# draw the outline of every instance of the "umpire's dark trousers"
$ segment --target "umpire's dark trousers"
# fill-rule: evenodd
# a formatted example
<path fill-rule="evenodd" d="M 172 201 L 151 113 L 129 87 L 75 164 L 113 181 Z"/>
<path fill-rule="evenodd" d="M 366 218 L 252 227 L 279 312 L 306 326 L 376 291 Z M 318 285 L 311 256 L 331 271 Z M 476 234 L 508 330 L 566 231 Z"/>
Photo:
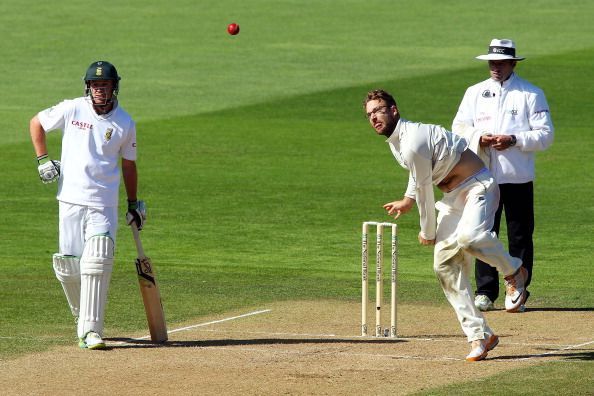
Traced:
<path fill-rule="evenodd" d="M 533 182 L 519 184 L 499 184 L 500 192 L 500 202 L 495 217 L 493 231 L 499 235 L 500 225 L 503 209 L 505 213 L 508 239 L 508 247 L 510 255 L 521 259 L 528 273 L 527 287 L 532 279 L 533 255 L 533 241 L 532 237 L 534 228 L 534 213 Z M 477 259 L 475 266 L 476 294 L 488 296 L 491 301 L 495 301 L 499 294 L 499 277 L 496 269 Z"/>

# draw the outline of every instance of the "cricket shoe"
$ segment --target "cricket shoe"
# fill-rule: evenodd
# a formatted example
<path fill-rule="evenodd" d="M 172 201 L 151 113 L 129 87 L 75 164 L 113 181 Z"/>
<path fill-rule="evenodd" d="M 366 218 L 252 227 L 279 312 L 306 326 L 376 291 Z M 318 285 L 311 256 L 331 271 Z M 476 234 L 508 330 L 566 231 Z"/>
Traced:
<path fill-rule="evenodd" d="M 488 296 L 484 295 L 477 295 L 475 298 L 474 303 L 476 308 L 483 312 L 487 311 L 491 311 L 495 309 L 494 304 L 489 298 Z"/>
<path fill-rule="evenodd" d="M 499 337 L 493 334 L 488 336 L 488 338 L 484 340 L 477 340 L 473 342 L 473 346 L 470 353 L 466 357 L 466 361 L 479 361 L 485 359 L 489 351 L 493 350 L 497 346 L 499 342 Z"/>
<path fill-rule="evenodd" d="M 93 350 L 98 349 L 106 349 L 106 345 L 104 341 L 98 333 L 90 331 L 85 334 L 85 336 L 79 339 L 79 347 L 85 349 L 89 349 Z"/>
<path fill-rule="evenodd" d="M 506 311 L 511 313 L 519 311 L 521 306 L 525 303 L 528 294 L 525 288 L 525 282 L 528 275 L 527 271 L 524 267 L 520 267 L 515 273 L 504 278 L 505 280 L 506 293 L 505 302 L 505 307 Z"/>
<path fill-rule="evenodd" d="M 526 297 L 523 304 L 520 306 L 517 312 L 522 313 L 526 311 L 526 302 L 530 296 L 530 293 L 527 289 L 526 292 Z"/>

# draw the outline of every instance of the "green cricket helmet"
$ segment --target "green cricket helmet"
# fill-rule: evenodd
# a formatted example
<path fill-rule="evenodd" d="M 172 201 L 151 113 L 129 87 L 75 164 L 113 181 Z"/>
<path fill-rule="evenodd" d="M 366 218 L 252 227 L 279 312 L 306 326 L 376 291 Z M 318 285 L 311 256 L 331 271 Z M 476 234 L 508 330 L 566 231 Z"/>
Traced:
<path fill-rule="evenodd" d="M 96 61 L 91 64 L 88 68 L 84 77 L 85 85 L 85 96 L 90 96 L 90 89 L 89 82 L 99 80 L 113 80 L 114 84 L 113 95 L 116 96 L 119 90 L 119 84 L 120 78 L 114 65 L 106 61 Z"/>

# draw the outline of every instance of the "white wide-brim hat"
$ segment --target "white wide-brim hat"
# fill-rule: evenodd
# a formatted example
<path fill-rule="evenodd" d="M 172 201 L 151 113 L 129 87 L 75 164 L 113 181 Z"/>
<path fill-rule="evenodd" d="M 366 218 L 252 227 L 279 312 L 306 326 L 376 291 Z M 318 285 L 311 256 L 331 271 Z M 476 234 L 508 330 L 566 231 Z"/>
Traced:
<path fill-rule="evenodd" d="M 493 39 L 490 44 L 487 55 L 480 55 L 476 57 L 476 59 L 483 60 L 513 60 L 520 61 L 526 59 L 523 57 L 516 56 L 515 44 L 512 40 L 508 39 Z"/>

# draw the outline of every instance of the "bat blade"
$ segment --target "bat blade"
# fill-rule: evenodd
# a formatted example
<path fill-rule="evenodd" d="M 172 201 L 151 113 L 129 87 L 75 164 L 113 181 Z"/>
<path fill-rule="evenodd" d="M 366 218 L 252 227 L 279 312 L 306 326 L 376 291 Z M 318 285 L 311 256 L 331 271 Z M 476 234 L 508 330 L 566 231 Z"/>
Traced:
<path fill-rule="evenodd" d="M 132 222 L 131 226 L 138 254 L 138 258 L 135 261 L 139 285 L 145 309 L 151 340 L 154 342 L 162 343 L 168 340 L 168 336 L 164 312 L 161 299 L 160 292 L 156 279 L 151 261 L 145 254 L 136 225 Z"/>
<path fill-rule="evenodd" d="M 161 343 L 167 341 L 168 337 L 165 318 L 159 288 L 156 280 L 151 261 L 148 257 L 136 258 L 136 266 L 139 285 L 145 309 L 147 320 L 152 341 Z"/>

